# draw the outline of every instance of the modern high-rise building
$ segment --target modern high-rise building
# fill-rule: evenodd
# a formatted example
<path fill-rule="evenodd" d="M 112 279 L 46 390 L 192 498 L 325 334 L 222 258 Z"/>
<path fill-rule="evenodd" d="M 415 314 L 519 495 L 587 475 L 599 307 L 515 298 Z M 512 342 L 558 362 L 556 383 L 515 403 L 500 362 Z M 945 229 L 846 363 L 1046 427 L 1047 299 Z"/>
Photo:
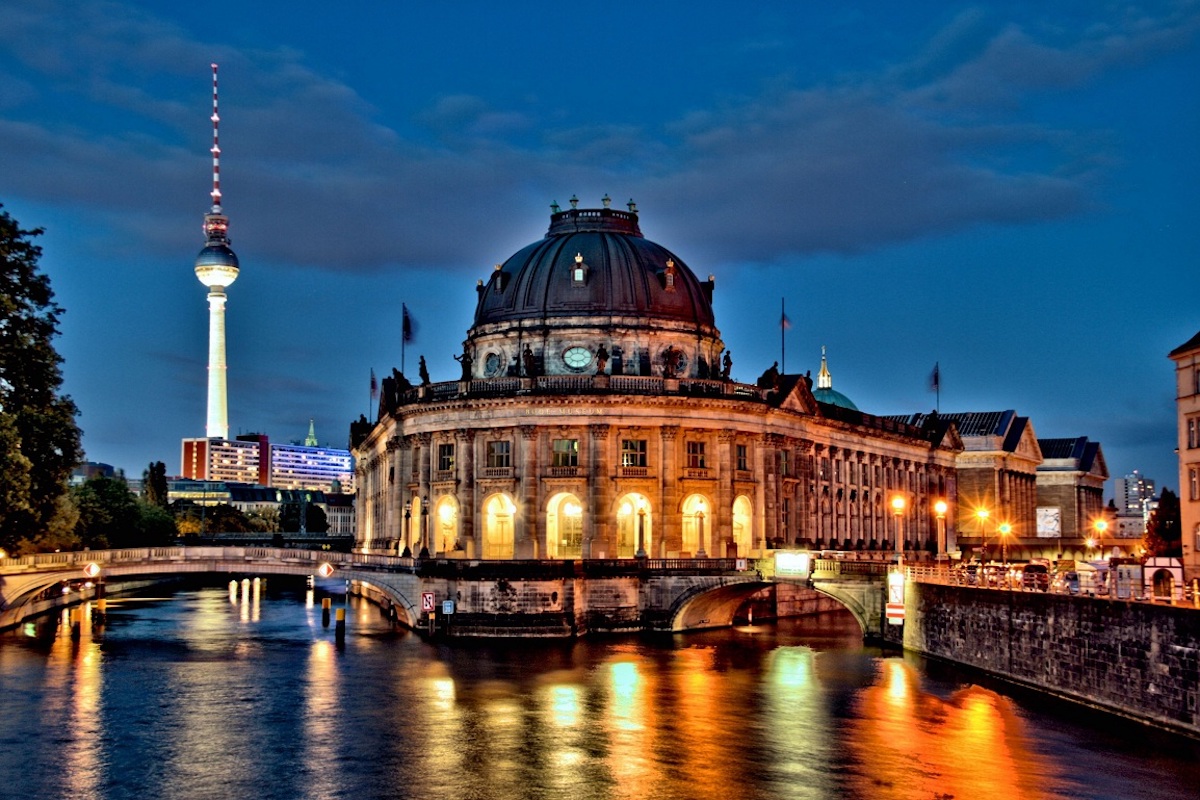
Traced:
<path fill-rule="evenodd" d="M 181 476 L 192 479 L 258 485 L 282 489 L 304 489 L 335 493 L 355 491 L 355 472 L 353 456 L 348 450 L 311 445 L 285 444 L 271 444 L 267 435 L 246 433 L 233 440 L 217 438 L 201 438 L 183 439 Z M 316 441 L 310 426 L 310 441 Z"/>
<path fill-rule="evenodd" d="M 1152 503 L 1156 494 L 1155 481 L 1144 476 L 1137 470 L 1114 480 L 1114 498 L 1119 511 L 1135 512 L 1141 515 L 1144 519 L 1148 518 Z"/>
<path fill-rule="evenodd" d="M 195 264 L 195 273 L 200 282 L 208 288 L 209 328 L 207 413 L 206 434 L 210 439 L 226 439 L 228 435 L 225 330 L 226 287 L 232 284 L 239 274 L 239 263 L 227 237 L 228 219 L 223 213 L 219 180 L 219 161 L 217 65 L 212 63 L 213 85 L 213 143 L 212 147 L 213 171 L 212 205 L 209 213 L 204 216 L 205 245 L 198 255 Z"/>

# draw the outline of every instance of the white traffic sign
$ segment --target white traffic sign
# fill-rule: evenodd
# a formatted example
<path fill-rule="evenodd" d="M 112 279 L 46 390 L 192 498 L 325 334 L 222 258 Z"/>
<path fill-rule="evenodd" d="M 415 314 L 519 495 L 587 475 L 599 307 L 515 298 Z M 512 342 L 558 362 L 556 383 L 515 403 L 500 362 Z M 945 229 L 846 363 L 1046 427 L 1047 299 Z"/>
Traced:
<path fill-rule="evenodd" d="M 435 610 L 435 604 L 434 593 L 430 592 L 422 592 L 421 599 L 421 603 L 422 611 L 428 612 Z"/>

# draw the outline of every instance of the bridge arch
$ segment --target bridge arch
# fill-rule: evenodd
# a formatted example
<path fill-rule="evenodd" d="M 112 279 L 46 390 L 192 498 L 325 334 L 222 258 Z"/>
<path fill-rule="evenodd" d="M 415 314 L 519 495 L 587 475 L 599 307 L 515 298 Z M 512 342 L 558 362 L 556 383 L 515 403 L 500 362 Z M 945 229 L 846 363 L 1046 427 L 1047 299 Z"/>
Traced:
<path fill-rule="evenodd" d="M 90 577 L 83 570 L 92 563 L 100 569 L 96 579 L 111 583 L 152 577 L 207 574 L 222 575 L 284 575 L 301 577 L 315 574 L 324 562 L 334 567 L 334 577 L 372 587 L 380 599 L 387 599 L 397 611 L 397 620 L 411 628 L 419 618 L 420 580 L 410 572 L 391 570 L 397 559 L 387 556 L 371 556 L 288 549 L 232 547 L 192 547 L 188 548 L 149 548 L 126 550 L 81 551 L 5 560 L 0 567 L 0 630 L 17 625 L 27 614 L 27 606 L 45 590 L 65 582 L 82 582 Z"/>

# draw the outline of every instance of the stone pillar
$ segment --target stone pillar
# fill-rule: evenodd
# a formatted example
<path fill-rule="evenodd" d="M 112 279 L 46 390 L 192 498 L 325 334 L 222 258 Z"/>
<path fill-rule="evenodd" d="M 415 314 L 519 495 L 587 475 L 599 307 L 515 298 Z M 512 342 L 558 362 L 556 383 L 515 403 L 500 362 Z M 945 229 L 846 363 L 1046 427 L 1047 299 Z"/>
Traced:
<path fill-rule="evenodd" d="M 430 480 L 433 456 L 431 444 L 433 435 L 427 432 L 418 434 L 419 451 L 418 480 L 418 492 L 421 500 L 420 515 L 416 514 L 414 509 L 414 516 L 419 517 L 418 528 L 418 541 L 413 547 L 414 555 L 426 554 L 426 556 L 432 555 L 432 544 L 429 530 L 430 504 L 431 500 L 430 493 L 431 484 Z"/>
<path fill-rule="evenodd" d="M 817 525 L 817 517 L 815 513 L 815 495 L 813 491 L 815 484 L 815 475 L 812 451 L 814 446 L 811 441 L 800 440 L 795 443 L 796 457 L 796 473 L 799 489 L 795 504 L 796 526 L 801 535 L 815 540 L 820 536 L 821 532 Z"/>
<path fill-rule="evenodd" d="M 783 446 L 783 437 L 777 434 L 767 434 L 762 452 L 764 461 L 763 470 L 765 474 L 763 504 L 764 519 L 763 534 L 763 547 L 766 548 L 779 534 L 779 512 L 778 501 L 780 484 L 782 480 L 780 473 L 780 452 Z"/>
<path fill-rule="evenodd" d="M 652 508 L 652 553 L 657 555 L 665 552 L 665 546 L 668 539 L 678 547 L 681 543 L 681 529 L 678 510 L 678 479 L 680 472 L 678 464 L 678 444 L 679 426 L 664 426 L 660 429 L 661 447 L 659 486 L 659 498 L 651 498 Z"/>
<path fill-rule="evenodd" d="M 400 498 L 402 485 L 401 454 L 401 442 L 399 437 L 393 436 L 386 443 L 387 458 L 386 477 L 386 544 L 389 553 L 398 555 L 403 545 L 397 546 L 402 530 L 403 519 L 402 502 Z"/>
<path fill-rule="evenodd" d="M 476 458 L 475 449 L 476 430 L 458 430 L 456 437 L 458 456 L 456 463 L 458 480 L 456 497 L 458 508 L 457 542 L 464 546 L 466 558 L 473 558 L 480 551 L 475 539 L 474 523 Z"/>
<path fill-rule="evenodd" d="M 734 484 L 736 469 L 733 449 L 736 441 L 737 431 L 731 427 L 718 432 L 717 478 L 715 504 L 706 516 L 706 527 L 712 531 L 710 535 L 714 543 L 722 543 L 718 554 L 723 556 L 725 551 L 723 542 L 733 540 L 733 521 L 732 504 L 734 500 Z M 747 557 L 748 553 L 739 553 L 739 557 Z"/>
<path fill-rule="evenodd" d="M 514 525 L 514 559 L 525 559 L 545 557 L 544 527 L 540 519 L 541 512 L 539 498 L 540 479 L 538 462 L 540 446 L 538 427 L 531 425 L 520 426 L 522 444 L 520 486 L 520 496 L 517 503 L 518 508 Z"/>
<path fill-rule="evenodd" d="M 587 481 L 588 493 L 584 515 L 582 558 L 593 558 L 592 549 L 598 542 L 597 551 L 604 550 L 609 558 L 615 555 L 611 533 L 611 519 L 613 508 L 611 470 L 609 457 L 611 448 L 611 426 L 606 424 L 591 424 L 589 428 L 589 446 L 587 470 Z"/>

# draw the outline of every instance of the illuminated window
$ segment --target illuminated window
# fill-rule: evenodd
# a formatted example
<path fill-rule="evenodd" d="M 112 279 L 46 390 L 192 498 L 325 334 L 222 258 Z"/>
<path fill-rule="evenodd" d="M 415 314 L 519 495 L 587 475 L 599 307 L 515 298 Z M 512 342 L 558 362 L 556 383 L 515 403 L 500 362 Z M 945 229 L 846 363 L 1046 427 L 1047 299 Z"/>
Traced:
<path fill-rule="evenodd" d="M 735 449 L 736 455 L 736 469 L 740 471 L 749 471 L 748 458 L 748 446 L 743 444 L 738 444 Z"/>
<path fill-rule="evenodd" d="M 442 472 L 452 471 L 454 468 L 454 444 L 438 444 L 438 470 Z"/>
<path fill-rule="evenodd" d="M 621 467 L 647 467 L 647 440 L 630 440 L 626 439 L 621 441 Z"/>
<path fill-rule="evenodd" d="M 557 439 L 552 441 L 552 467 L 578 467 L 578 439 Z"/>
<path fill-rule="evenodd" d="M 1193 418 L 1188 420 L 1188 442 L 1187 447 L 1190 449 L 1197 447 L 1197 420 Z"/>
<path fill-rule="evenodd" d="M 1190 500 L 1195 501 L 1200 499 L 1200 486 L 1198 486 L 1198 474 L 1196 469 L 1192 467 L 1189 471 Z"/>
<path fill-rule="evenodd" d="M 687 467 L 693 469 L 702 469 L 706 468 L 705 443 L 698 441 L 688 441 L 686 445 L 687 459 Z"/>
<path fill-rule="evenodd" d="M 490 468 L 507 468 L 511 466 L 510 441 L 489 441 L 487 447 L 487 466 Z"/>

